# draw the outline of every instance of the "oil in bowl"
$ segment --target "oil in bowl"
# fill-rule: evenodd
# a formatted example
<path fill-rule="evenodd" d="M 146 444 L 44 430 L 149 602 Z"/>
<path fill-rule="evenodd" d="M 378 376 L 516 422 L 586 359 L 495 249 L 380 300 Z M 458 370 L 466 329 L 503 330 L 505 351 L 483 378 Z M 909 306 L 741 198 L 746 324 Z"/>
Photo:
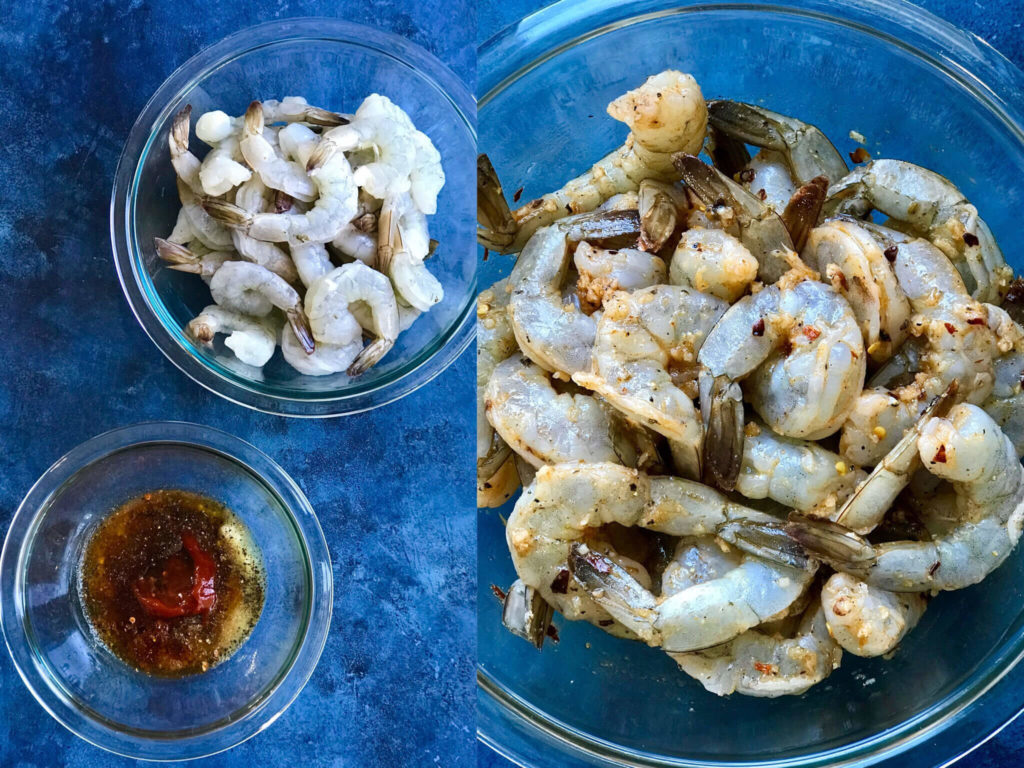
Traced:
<path fill-rule="evenodd" d="M 179 677 L 201 673 L 230 657 L 246 640 L 259 620 L 265 596 L 264 574 L 260 554 L 245 525 L 226 506 L 210 498 L 181 490 L 156 490 L 128 500 L 102 521 L 87 542 L 79 570 L 79 590 L 86 618 L 98 640 L 125 663 L 146 674 L 164 677 Z"/>

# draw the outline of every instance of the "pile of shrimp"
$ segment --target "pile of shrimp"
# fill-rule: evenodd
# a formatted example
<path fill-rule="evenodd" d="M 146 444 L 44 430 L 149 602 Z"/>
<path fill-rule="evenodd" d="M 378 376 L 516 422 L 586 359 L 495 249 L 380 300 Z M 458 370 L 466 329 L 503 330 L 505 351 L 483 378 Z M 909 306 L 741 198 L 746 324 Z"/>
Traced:
<path fill-rule="evenodd" d="M 562 188 L 510 211 L 491 161 L 479 158 L 479 239 L 486 248 L 518 255 L 510 275 L 481 293 L 478 302 L 478 503 L 497 508 L 524 486 L 507 521 L 506 538 L 518 578 L 504 597 L 503 622 L 540 648 L 554 612 L 662 650 L 710 692 L 770 697 L 803 693 L 839 667 L 843 651 L 864 657 L 892 654 L 938 592 L 975 585 L 1003 563 L 1019 540 L 1024 514 L 1023 282 L 1015 279 L 979 212 L 950 181 L 916 164 L 854 153 L 852 171 L 826 136 L 812 124 L 753 105 L 723 100 L 706 102 L 693 76 L 666 70 L 610 103 L 608 113 L 631 129 L 625 143 Z"/>
<path fill-rule="evenodd" d="M 300 374 L 320 376 L 344 372 L 355 377 L 379 362 L 416 318 L 443 299 L 443 288 L 424 263 L 438 244 L 429 237 L 426 216 L 436 213 L 437 197 L 445 181 L 440 155 L 427 135 L 416 129 L 407 114 L 385 96 L 371 93 L 351 116 L 310 105 L 303 97 L 252 102 L 241 118 L 217 110 L 204 113 L 195 123 L 195 136 L 209 147 L 202 160 L 190 150 L 191 105 L 176 114 L 167 139 L 182 207 L 171 235 L 155 240 L 157 254 L 173 269 L 198 275 L 208 284 L 213 302 L 187 324 L 186 333 L 197 343 L 211 347 L 220 335 L 225 349 L 245 365 L 260 368 L 270 361 L 279 345 L 285 361 Z"/>

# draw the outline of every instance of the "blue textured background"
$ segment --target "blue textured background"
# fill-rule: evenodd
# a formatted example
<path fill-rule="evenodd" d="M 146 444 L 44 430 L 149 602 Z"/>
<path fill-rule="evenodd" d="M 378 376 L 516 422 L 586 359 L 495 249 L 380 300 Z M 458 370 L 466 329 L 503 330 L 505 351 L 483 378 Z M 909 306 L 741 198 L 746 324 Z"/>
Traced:
<path fill-rule="evenodd" d="M 295 477 L 317 510 L 333 555 L 335 590 L 333 629 L 316 673 L 295 703 L 269 730 L 224 755 L 199 762 L 204 766 L 469 766 L 475 761 L 473 700 L 475 643 L 472 409 L 474 356 L 467 354 L 420 392 L 369 414 L 328 421 L 298 421 L 257 414 L 210 395 L 173 367 L 148 340 L 128 309 L 116 279 L 108 239 L 108 205 L 115 165 L 134 118 L 162 80 L 196 51 L 245 26 L 280 16 L 334 15 L 398 32 L 434 52 L 473 88 L 475 60 L 472 5 L 466 0 L 447 0 L 443 14 L 430 4 L 381 0 L 306 0 L 292 3 L 177 0 L 68 2 L 0 2 L 0 180 L 0 323 L 8 337 L 0 347 L 0 526 L 4 530 L 21 497 L 48 466 L 71 447 L 109 428 L 148 419 L 185 419 L 218 427 L 255 443 Z M 30 698 L 4 651 L 0 655 L 0 765 L 4 768 L 93 768 L 136 765 L 83 743 L 56 723 Z"/>
<path fill-rule="evenodd" d="M 1019 67 L 1024 68 L 1024 0 L 918 0 L 917 4 L 953 23 L 985 39 L 1009 58 Z M 1024 764 L 1024 716 L 994 738 L 958 763 L 956 768 L 1015 768 Z M 478 4 L 478 39 L 481 43 L 525 15 L 549 4 L 549 0 L 484 0 Z M 478 768 L 512 768 L 513 764 L 499 756 L 483 745 L 478 745 Z"/>

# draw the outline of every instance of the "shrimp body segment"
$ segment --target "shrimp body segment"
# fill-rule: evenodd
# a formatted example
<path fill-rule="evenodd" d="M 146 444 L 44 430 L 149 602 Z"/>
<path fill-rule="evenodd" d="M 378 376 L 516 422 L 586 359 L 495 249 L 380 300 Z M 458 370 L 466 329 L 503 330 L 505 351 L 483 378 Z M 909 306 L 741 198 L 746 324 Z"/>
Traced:
<path fill-rule="evenodd" d="M 250 317 L 217 305 L 209 305 L 187 325 L 186 332 L 203 345 L 212 345 L 216 334 L 227 334 L 224 343 L 241 362 L 260 368 L 267 363 L 273 355 L 277 345 L 277 326 L 267 318 Z"/>

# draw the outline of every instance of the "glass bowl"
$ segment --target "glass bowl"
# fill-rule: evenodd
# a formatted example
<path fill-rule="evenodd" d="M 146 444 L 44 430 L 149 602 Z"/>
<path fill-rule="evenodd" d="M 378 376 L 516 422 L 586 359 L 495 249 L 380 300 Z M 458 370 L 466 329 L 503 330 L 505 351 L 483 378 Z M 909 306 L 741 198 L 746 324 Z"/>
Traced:
<path fill-rule="evenodd" d="M 628 129 L 605 114 L 607 102 L 667 66 L 695 74 L 706 96 L 756 102 L 818 124 L 845 154 L 858 146 L 848 137 L 851 129 L 865 135 L 870 153 L 918 162 L 952 179 L 979 208 L 1017 270 L 1024 268 L 1017 245 L 1024 190 L 1023 74 L 986 44 L 910 4 L 872 0 L 801 0 L 698 3 L 690 0 L 563 0 L 513 25 L 481 47 L 479 63 L 480 150 L 488 153 L 507 190 L 523 187 L 526 201 L 561 185 L 623 141 Z M 1019 712 L 1020 697 L 1012 691 L 1024 674 L 1014 668 L 1024 651 L 1024 558 L 1019 551 L 980 586 L 938 596 L 891 660 L 844 657 L 842 668 L 803 696 L 768 700 L 713 696 L 680 672 L 666 654 L 610 636 L 585 623 L 556 620 L 562 641 L 538 651 L 504 630 L 490 584 L 506 587 L 515 577 L 503 536 L 509 508 L 481 512 L 479 523 L 479 661 L 478 726 L 481 739 L 519 764 L 538 766 L 839 766 L 884 763 L 904 767 L 940 765 L 970 749 Z M 493 255 L 479 267 L 483 287 L 508 273 L 512 259 Z"/>
<path fill-rule="evenodd" d="M 268 412 L 294 416 L 333 416 L 365 410 L 391 402 L 428 382 L 453 362 L 472 340 L 475 288 L 474 227 L 475 103 L 463 83 L 434 56 L 399 36 L 337 19 L 309 18 L 269 22 L 235 33 L 187 61 L 165 81 L 146 105 L 131 131 L 117 168 L 111 203 L 110 224 L 115 263 L 127 301 L 147 334 L 168 358 L 199 384 L 237 403 Z M 379 364 L 354 380 L 342 373 L 321 377 L 302 376 L 286 364 L 280 352 L 261 370 L 241 364 L 219 340 L 213 349 L 194 343 L 182 329 L 211 299 L 207 287 L 196 277 L 167 269 L 156 255 L 152 238 L 168 236 L 180 206 L 166 144 L 171 119 L 186 104 L 193 105 L 193 120 L 211 108 L 242 115 L 251 100 L 303 95 L 312 103 L 351 113 L 370 92 L 383 93 L 400 105 L 440 151 L 447 180 L 438 200 L 438 213 L 429 218 L 431 236 L 441 243 L 429 266 L 444 287 L 445 299 L 416 321 Z M 204 145 L 192 135 L 190 146 L 200 154 Z"/>
<path fill-rule="evenodd" d="M 20 676 L 37 700 L 58 721 L 89 743 L 122 755 L 153 760 L 190 759 L 231 748 L 269 725 L 288 707 L 311 676 L 326 642 L 332 607 L 332 572 L 327 546 L 313 511 L 300 489 L 277 464 L 249 444 L 220 431 L 186 422 L 142 423 L 108 432 L 79 445 L 49 468 L 28 493 L 15 514 L 0 557 L 0 617 L 6 642 Z M 203 674 L 174 679 L 154 677 L 135 671 L 93 638 L 79 595 L 77 573 L 85 545 L 101 520 L 126 500 L 162 487 L 204 494 L 227 505 L 246 525 L 261 553 L 267 588 L 262 613 L 251 635 L 232 656 Z"/>

